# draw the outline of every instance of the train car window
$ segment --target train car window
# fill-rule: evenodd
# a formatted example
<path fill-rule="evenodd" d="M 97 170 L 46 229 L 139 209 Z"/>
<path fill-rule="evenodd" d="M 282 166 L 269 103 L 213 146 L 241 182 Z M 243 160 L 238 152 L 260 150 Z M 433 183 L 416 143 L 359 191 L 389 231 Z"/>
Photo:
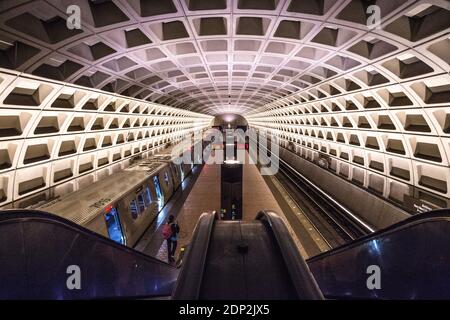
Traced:
<path fill-rule="evenodd" d="M 174 166 L 173 169 L 174 170 L 170 170 L 173 172 L 173 180 L 175 186 L 176 183 L 176 178 L 180 178 L 181 180 L 181 174 L 178 169 L 178 166 Z"/>
<path fill-rule="evenodd" d="M 152 200 L 151 191 L 150 193 L 150 188 L 148 187 L 147 186 L 144 190 L 144 197 L 145 205 L 148 206 L 151 204 Z"/>
<path fill-rule="evenodd" d="M 158 202 L 159 202 L 159 208 L 161 209 L 164 202 L 164 199 L 162 191 L 160 185 L 159 181 L 158 176 L 154 176 L 153 179 L 156 193 Z"/>
<path fill-rule="evenodd" d="M 137 219 L 139 214 L 138 208 L 137 205 L 136 200 L 132 200 L 130 203 L 130 211 L 133 219 Z"/>
<path fill-rule="evenodd" d="M 106 212 L 104 216 L 108 232 L 109 237 L 114 241 L 121 244 L 125 245 L 125 237 L 124 237 L 117 209 L 113 207 L 114 208 L 111 208 L 109 212 Z"/>
<path fill-rule="evenodd" d="M 184 181 L 185 177 L 184 175 L 184 171 L 181 164 L 178 165 L 178 166 L 180 173 L 181 177 L 181 181 Z"/>
<path fill-rule="evenodd" d="M 137 200 L 138 198 L 139 213 L 141 213 L 145 211 L 146 207 L 146 206 L 144 202 L 144 197 L 142 193 L 140 193 L 139 195 L 138 193 Z"/>
<path fill-rule="evenodd" d="M 167 172 L 164 172 L 164 180 L 166 184 L 166 186 L 169 186 L 169 177 Z"/>

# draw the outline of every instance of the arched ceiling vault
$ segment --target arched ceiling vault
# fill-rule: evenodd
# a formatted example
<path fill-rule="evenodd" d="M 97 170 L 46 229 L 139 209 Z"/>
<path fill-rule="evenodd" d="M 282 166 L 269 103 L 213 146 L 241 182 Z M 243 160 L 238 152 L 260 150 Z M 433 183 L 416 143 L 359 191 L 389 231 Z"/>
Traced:
<path fill-rule="evenodd" d="M 0 69 L 0 166 L 0 204 L 23 199 L 46 188 L 73 190 L 113 172 L 133 157 L 167 141 L 176 141 L 188 134 L 209 126 L 211 115 L 238 114 L 245 116 L 251 126 L 270 131 L 281 138 L 283 144 L 294 146 L 301 157 L 314 162 L 325 154 L 330 160 L 330 170 L 351 182 L 402 206 L 411 199 L 424 201 L 434 207 L 450 207 L 450 2 L 445 0 L 37 0 L 2 0 L 0 4 Z M 74 4 L 81 8 L 82 30 L 66 29 L 67 7 Z M 368 7 L 376 4 L 380 10 L 381 22 L 378 29 L 367 28 Z"/>
<path fill-rule="evenodd" d="M 21 1 L 3 0 L 0 6 L 0 66 L 48 78 L 113 92 L 166 105 L 214 115 L 224 113 L 252 114 L 258 111 L 325 98 L 375 86 L 399 83 L 422 77 L 448 73 L 449 49 L 448 28 L 450 24 L 449 2 L 444 0 L 417 1 L 411 0 L 366 1 L 360 0 L 149 0 L 53 0 Z M 65 27 L 67 7 L 75 3 L 81 8 L 82 30 L 70 30 Z M 377 4 L 381 10 L 381 28 L 370 30 L 366 25 L 368 17 L 367 6 Z M 434 84 L 424 84 L 427 89 Z"/>

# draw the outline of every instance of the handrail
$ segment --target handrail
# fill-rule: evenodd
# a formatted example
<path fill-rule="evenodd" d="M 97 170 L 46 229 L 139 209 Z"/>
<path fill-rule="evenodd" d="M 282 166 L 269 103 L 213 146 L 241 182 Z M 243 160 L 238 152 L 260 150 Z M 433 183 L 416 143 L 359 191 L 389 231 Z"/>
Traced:
<path fill-rule="evenodd" d="M 122 245 L 100 234 L 85 228 L 71 221 L 54 214 L 37 210 L 24 210 L 8 209 L 6 210 L 0 210 L 0 225 L 5 222 L 10 223 L 18 222 L 22 220 L 31 221 L 45 221 L 51 223 L 61 224 L 70 229 L 90 237 L 94 237 L 96 241 L 99 241 L 115 248 L 131 253 L 151 262 L 156 263 L 175 270 L 177 268 L 160 260 L 129 247 Z"/>
<path fill-rule="evenodd" d="M 406 219 L 396 223 L 383 229 L 377 231 L 345 244 L 341 246 L 319 254 L 308 259 L 307 261 L 308 263 L 337 253 L 342 252 L 352 247 L 355 247 L 365 242 L 372 241 L 370 240 L 378 238 L 382 235 L 388 234 L 412 225 L 428 220 L 447 218 L 450 218 L 450 209 L 443 209 L 441 210 L 436 210 L 417 214 Z"/>
<path fill-rule="evenodd" d="M 13 234 L 7 244 L 0 244 L 0 251 L 5 254 L 14 253 L 0 269 L 0 277 L 3 281 L 0 292 L 0 297 L 15 299 L 37 298 L 42 299 L 87 299 L 157 297 L 170 295 L 179 271 L 174 267 L 161 261 L 130 248 L 119 244 L 101 235 L 87 229 L 73 222 L 52 214 L 35 210 L 6 210 L 0 212 L 0 229 L 7 234 Z M 81 278 L 81 287 L 79 291 L 69 289 L 66 285 L 66 281 L 69 275 L 65 269 L 70 265 L 75 265 L 80 268 Z M 23 273 L 20 268 L 25 262 L 28 266 Z M 123 279 L 127 279 L 127 283 L 123 283 Z M 13 282 L 19 282 L 15 286 Z"/>
<path fill-rule="evenodd" d="M 204 270 L 212 231 L 215 219 L 215 212 L 208 212 L 201 215 L 194 231 L 191 243 L 189 246 L 184 258 L 183 264 L 179 275 L 178 280 L 172 295 L 172 299 L 177 300 L 195 300 L 199 299 Z"/>
<path fill-rule="evenodd" d="M 417 215 L 349 244 L 311 258 L 307 262 L 308 266 L 312 272 L 325 297 L 333 299 L 438 299 L 448 299 L 450 295 L 450 289 L 447 284 L 450 280 L 450 263 L 448 245 L 450 238 L 450 210 L 446 209 Z M 371 286 L 368 281 L 370 274 L 377 274 L 376 287 Z"/>
<path fill-rule="evenodd" d="M 305 261 L 299 252 L 297 247 L 292 239 L 284 222 L 276 213 L 269 211 L 260 211 L 257 215 L 256 219 L 266 224 L 275 237 L 293 284 L 296 290 L 299 299 L 304 300 L 320 300 L 324 299 L 319 287 L 314 278 Z"/>

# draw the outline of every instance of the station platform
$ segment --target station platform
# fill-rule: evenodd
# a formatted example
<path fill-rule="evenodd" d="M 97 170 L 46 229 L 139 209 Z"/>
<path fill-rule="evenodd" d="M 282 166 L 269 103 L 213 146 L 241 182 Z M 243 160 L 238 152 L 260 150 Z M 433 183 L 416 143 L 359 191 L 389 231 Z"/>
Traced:
<path fill-rule="evenodd" d="M 217 164 L 204 164 L 202 169 L 184 203 L 177 213 L 170 213 L 175 215 L 180 228 L 176 257 L 179 256 L 182 247 L 188 245 L 191 241 L 196 224 L 201 215 L 205 212 L 220 211 L 221 203 L 221 166 Z M 249 163 L 248 154 L 243 168 L 242 190 L 243 204 L 242 202 L 243 214 L 242 220 L 247 221 L 253 221 L 258 212 L 264 210 L 270 210 L 279 214 L 284 221 L 301 254 L 306 258 L 310 255 L 304 248 L 300 239 L 290 224 L 287 218 L 283 215 L 283 211 L 274 195 L 256 165 Z M 153 241 L 160 246 L 156 253 L 146 252 L 148 254 L 152 254 L 162 261 L 167 261 L 167 246 L 161 235 L 155 234 Z M 161 232 L 161 228 L 154 232 Z"/>
<path fill-rule="evenodd" d="M 190 243 L 196 224 L 202 213 L 220 210 L 221 195 L 220 190 L 221 186 L 220 181 L 221 170 L 220 165 L 216 164 L 209 165 L 205 164 L 202 169 L 192 189 L 180 210 L 176 216 L 176 220 L 180 227 L 180 230 L 176 255 L 178 257 L 182 247 Z M 165 241 L 163 241 L 156 255 L 156 258 L 167 262 L 167 247 Z M 163 237 L 159 237 L 160 243 L 162 238 Z"/>
<path fill-rule="evenodd" d="M 245 164 L 243 166 L 243 220 L 253 220 L 258 212 L 264 210 L 270 210 L 276 212 L 281 212 L 281 209 L 277 201 L 270 190 L 256 165 L 250 163 L 248 154 L 247 152 Z"/>

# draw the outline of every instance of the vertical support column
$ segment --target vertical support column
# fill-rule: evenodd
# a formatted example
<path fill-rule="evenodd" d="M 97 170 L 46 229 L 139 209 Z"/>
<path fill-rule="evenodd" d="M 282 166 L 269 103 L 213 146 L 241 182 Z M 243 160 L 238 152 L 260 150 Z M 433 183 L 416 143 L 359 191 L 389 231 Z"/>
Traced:
<path fill-rule="evenodd" d="M 240 163 L 227 163 L 228 161 L 221 165 L 221 209 L 222 219 L 229 220 L 242 220 L 242 191 L 243 165 Z"/>

